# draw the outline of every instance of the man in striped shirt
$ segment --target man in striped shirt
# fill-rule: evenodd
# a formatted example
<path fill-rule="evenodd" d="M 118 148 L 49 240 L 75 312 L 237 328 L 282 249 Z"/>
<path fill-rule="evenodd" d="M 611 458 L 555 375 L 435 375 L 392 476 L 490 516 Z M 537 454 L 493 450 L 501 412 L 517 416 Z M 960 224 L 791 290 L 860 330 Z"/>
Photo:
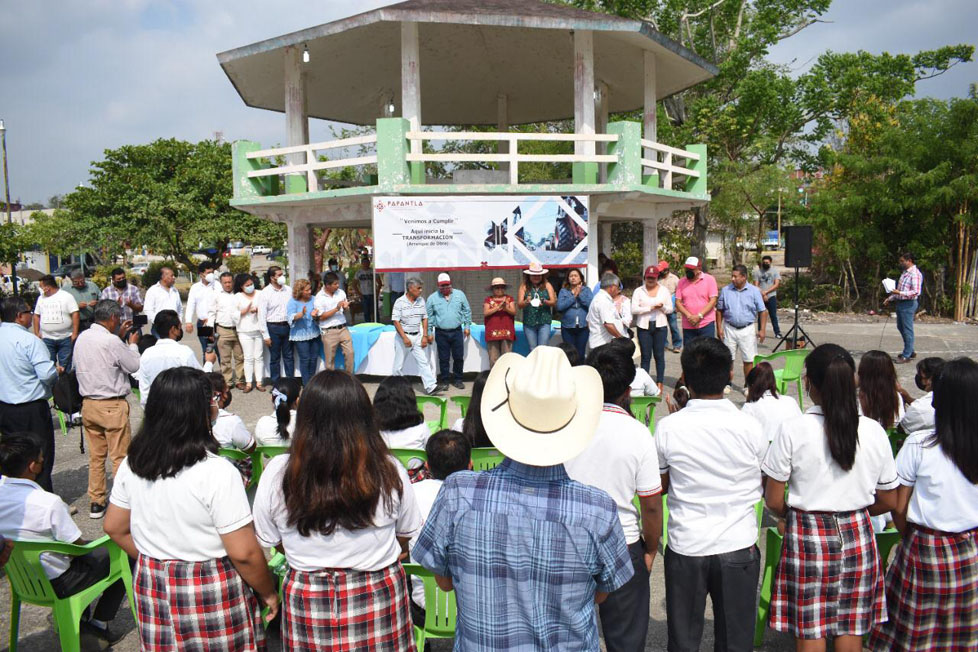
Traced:
<path fill-rule="evenodd" d="M 895 289 L 889 295 L 885 301 L 895 303 L 897 322 L 897 328 L 900 333 L 904 343 L 903 351 L 896 358 L 897 364 L 902 364 L 917 356 L 914 350 L 914 316 L 918 306 L 918 299 L 922 290 L 923 275 L 916 266 L 914 254 L 906 252 L 899 257 L 899 265 L 903 271 Z"/>
<path fill-rule="evenodd" d="M 406 280 L 405 294 L 397 299 L 392 309 L 392 321 L 397 333 L 399 341 L 395 341 L 395 350 L 393 375 L 401 375 L 406 356 L 410 354 L 415 359 L 426 395 L 437 395 L 442 392 L 438 387 L 429 363 L 427 347 L 428 318 L 425 300 L 421 295 L 423 290 L 422 280 L 414 276 Z"/>

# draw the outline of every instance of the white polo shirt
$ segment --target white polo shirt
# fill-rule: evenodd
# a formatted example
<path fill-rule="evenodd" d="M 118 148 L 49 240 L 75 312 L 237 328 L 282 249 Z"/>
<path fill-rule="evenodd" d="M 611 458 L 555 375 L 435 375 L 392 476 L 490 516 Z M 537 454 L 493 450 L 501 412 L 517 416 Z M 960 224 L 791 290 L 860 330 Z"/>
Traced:
<path fill-rule="evenodd" d="M 230 461 L 209 452 L 205 459 L 178 472 L 175 476 L 151 481 L 136 476 L 131 470 L 127 459 L 120 465 L 110 497 L 111 504 L 130 511 L 130 526 L 134 544 L 140 553 L 155 559 L 197 562 L 220 558 L 227 555 L 221 536 L 235 531 L 253 521 L 241 474 Z"/>
<path fill-rule="evenodd" d="M 135 376 L 138 382 L 141 396 L 141 403 L 145 408 L 153 381 L 163 371 L 170 368 L 185 366 L 209 372 L 213 370 L 213 363 L 205 362 L 203 366 L 199 363 L 193 350 L 189 347 L 169 338 L 162 338 L 155 344 L 144 351 L 140 358 L 140 367 Z"/>
<path fill-rule="evenodd" d="M 223 448 L 233 448 L 244 451 L 254 445 L 255 441 L 240 417 L 223 409 L 219 409 L 217 419 L 213 427 L 213 433 L 215 438 Z"/>
<path fill-rule="evenodd" d="M 859 417 L 857 431 L 858 443 L 852 469 L 844 471 L 832 458 L 824 427 L 824 416 L 820 407 L 814 405 L 801 416 L 783 423 L 771 444 L 763 463 L 762 470 L 769 477 L 781 482 L 788 482 L 788 505 L 804 511 L 847 512 L 866 508 L 874 503 L 876 491 L 894 489 L 899 485 L 890 444 L 885 430 L 875 421 L 866 417 Z"/>
<path fill-rule="evenodd" d="M 256 424 L 255 431 L 255 440 L 259 446 L 277 446 L 290 444 L 290 439 L 281 439 L 278 432 L 278 423 L 276 415 L 272 414 L 261 417 Z M 290 410 L 290 420 L 286 430 L 291 438 L 294 432 L 296 417 L 296 410 Z"/>
<path fill-rule="evenodd" d="M 758 529 L 755 504 L 762 499 L 761 464 L 768 443 L 758 420 L 742 413 L 727 399 L 711 400 L 691 399 L 685 408 L 658 421 L 654 438 L 658 454 L 660 473 L 669 473 L 668 501 L 669 513 L 668 528 L 669 546 L 674 552 L 688 556 L 707 556 L 744 549 L 757 543 Z"/>
<path fill-rule="evenodd" d="M 609 494 L 616 504 L 626 543 L 630 545 L 640 539 L 639 515 L 632 502 L 635 495 L 646 497 L 660 494 L 662 490 L 655 444 L 647 428 L 620 406 L 605 403 L 597 430 L 590 444 L 581 454 L 563 464 L 571 479 L 600 489 Z"/>
<path fill-rule="evenodd" d="M 630 395 L 634 397 L 639 396 L 658 396 L 660 392 L 657 385 L 647 371 L 640 367 L 636 367 L 634 376 L 630 386 Z"/>
<path fill-rule="evenodd" d="M 338 288 L 332 295 L 328 295 L 325 291 L 320 290 L 315 297 L 314 308 L 321 312 L 327 312 L 336 308 L 339 303 L 346 300 L 347 296 L 343 290 Z M 343 310 L 338 310 L 328 318 L 319 322 L 319 326 L 322 331 L 333 327 L 346 325 L 346 318 Z"/>
<path fill-rule="evenodd" d="M 83 534 L 72 519 L 67 507 L 60 497 L 43 489 L 33 481 L 19 478 L 3 477 L 0 481 L 0 533 L 6 538 L 18 541 L 48 541 L 53 540 L 65 543 L 75 543 Z M 70 565 L 71 556 L 55 553 L 41 553 L 39 560 L 48 579 L 53 579 L 62 575 Z"/>
<path fill-rule="evenodd" d="M 401 550 L 396 537 L 414 537 L 420 532 L 422 522 L 412 486 L 405 471 L 393 457 L 389 458 L 395 465 L 402 485 L 402 495 L 393 494 L 393 512 L 386 512 L 383 497 L 379 499 L 373 518 L 374 526 L 352 531 L 339 527 L 329 536 L 313 531 L 307 538 L 299 534 L 295 526 L 288 523 L 288 514 L 282 489 L 283 478 L 290 456 L 285 454 L 274 457 L 268 464 L 260 479 L 253 508 L 257 535 L 261 545 L 271 547 L 282 543 L 290 567 L 300 571 L 313 571 L 325 568 L 339 568 L 366 571 L 381 570 L 396 562 Z"/>
<path fill-rule="evenodd" d="M 801 416 L 802 412 L 796 400 L 792 397 L 781 394 L 776 397 L 768 390 L 757 401 L 744 403 L 740 411 L 757 419 L 761 424 L 768 442 L 773 440 L 783 422 Z"/>
<path fill-rule="evenodd" d="M 436 498 L 444 481 L 433 478 L 429 478 L 412 485 L 421 518 L 421 527 L 425 523 L 430 513 Z M 427 606 L 425 600 L 424 583 L 420 578 L 412 577 L 411 582 L 411 592 L 412 600 L 423 609 Z M 413 554 L 413 550 L 417 540 L 417 534 L 409 541 L 409 552 Z"/>
<path fill-rule="evenodd" d="M 971 483 L 945 454 L 940 445 L 931 445 L 932 430 L 912 435 L 906 439 L 896 458 L 896 469 L 900 484 L 913 488 L 908 507 L 907 516 L 908 521 L 939 531 L 956 533 L 978 528 L 978 485 Z"/>
<path fill-rule="evenodd" d="M 920 431 L 933 429 L 935 425 L 935 421 L 933 403 L 933 392 L 928 392 L 927 394 L 915 400 L 906 408 L 905 413 L 899 424 L 903 431 L 910 434 Z"/>
<path fill-rule="evenodd" d="M 381 431 L 380 434 L 389 448 L 424 450 L 428 440 L 430 438 L 431 432 L 426 422 L 422 421 L 423 422 L 415 426 L 400 430 L 394 431 Z"/>
<path fill-rule="evenodd" d="M 40 295 L 36 302 L 34 312 L 38 316 L 40 333 L 42 338 L 57 340 L 65 339 L 71 336 L 73 327 L 72 314 L 77 313 L 79 309 L 76 300 L 70 293 L 60 289 L 50 296 Z"/>
<path fill-rule="evenodd" d="M 620 334 L 624 334 L 624 327 L 622 319 L 612 297 L 604 290 L 599 290 L 594 296 L 588 310 L 586 321 L 589 331 L 589 346 L 592 350 L 607 343 L 611 342 L 614 338 L 605 327 L 606 323 L 614 325 Z"/>

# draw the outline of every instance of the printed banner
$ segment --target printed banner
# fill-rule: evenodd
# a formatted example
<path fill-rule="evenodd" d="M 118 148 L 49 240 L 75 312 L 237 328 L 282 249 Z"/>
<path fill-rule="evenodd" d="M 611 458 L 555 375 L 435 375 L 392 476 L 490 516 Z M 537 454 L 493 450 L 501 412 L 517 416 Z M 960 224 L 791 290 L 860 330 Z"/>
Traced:
<path fill-rule="evenodd" d="M 421 196 L 417 197 L 377 197 L 373 203 L 374 268 L 379 272 L 436 269 L 522 268 L 536 261 L 547 267 L 581 267 L 587 264 L 588 196 Z"/>

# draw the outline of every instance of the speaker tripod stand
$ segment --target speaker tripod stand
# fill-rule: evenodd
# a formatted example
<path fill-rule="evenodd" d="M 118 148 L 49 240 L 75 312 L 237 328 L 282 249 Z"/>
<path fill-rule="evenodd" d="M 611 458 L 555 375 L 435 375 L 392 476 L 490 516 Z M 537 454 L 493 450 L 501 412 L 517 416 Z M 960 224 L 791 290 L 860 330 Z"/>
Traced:
<path fill-rule="evenodd" d="M 792 328 L 786 331 L 772 351 L 772 353 L 777 351 L 790 337 L 792 349 L 798 349 L 799 333 L 806 343 L 811 343 L 814 347 L 814 342 L 801 326 L 799 322 L 799 267 L 795 266 L 795 271 L 794 294 L 794 315 Z"/>

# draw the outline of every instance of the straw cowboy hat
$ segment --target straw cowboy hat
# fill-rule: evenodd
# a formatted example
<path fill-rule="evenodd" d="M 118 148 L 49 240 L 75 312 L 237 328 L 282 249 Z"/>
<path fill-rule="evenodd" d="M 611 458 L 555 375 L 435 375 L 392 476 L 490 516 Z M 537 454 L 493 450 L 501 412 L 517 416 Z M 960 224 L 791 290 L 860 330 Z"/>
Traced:
<path fill-rule="evenodd" d="M 490 283 L 486 288 L 487 291 L 491 291 L 494 287 L 501 286 L 505 288 L 509 286 L 503 277 L 494 277 Z"/>
<path fill-rule="evenodd" d="M 534 261 L 529 265 L 527 269 L 523 270 L 524 275 L 525 274 L 534 276 L 539 275 L 544 275 L 549 271 L 541 266 L 539 262 Z"/>
<path fill-rule="evenodd" d="M 482 420 L 489 438 L 498 450 L 513 460 L 533 466 L 548 466 L 562 463 L 577 456 L 588 446 L 595 434 L 602 408 L 603 386 L 598 371 L 588 366 L 572 367 L 563 351 L 555 347 L 539 346 L 526 357 L 513 353 L 506 353 L 497 360 L 486 382 L 481 403 Z"/>

